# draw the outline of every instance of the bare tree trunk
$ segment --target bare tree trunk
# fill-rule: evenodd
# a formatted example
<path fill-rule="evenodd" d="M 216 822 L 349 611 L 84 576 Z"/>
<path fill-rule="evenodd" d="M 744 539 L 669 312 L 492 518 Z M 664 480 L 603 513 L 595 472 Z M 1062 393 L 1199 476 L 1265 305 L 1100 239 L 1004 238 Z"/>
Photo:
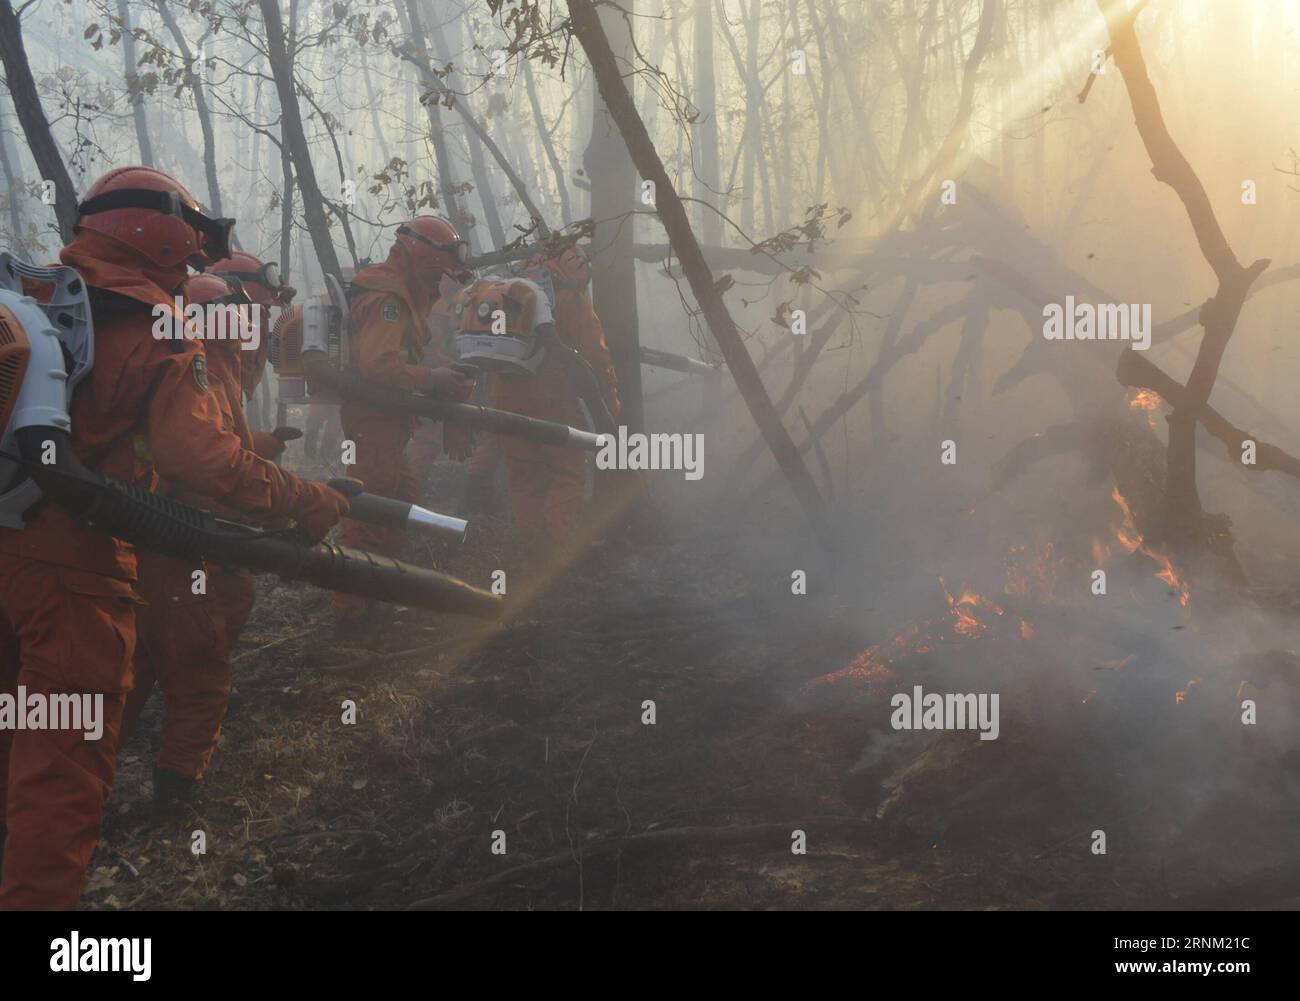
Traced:
<path fill-rule="evenodd" d="M 477 248 L 478 241 L 469 224 L 470 218 L 460 199 L 446 143 L 446 135 L 441 117 L 442 106 L 431 93 L 421 97 L 421 104 L 425 107 L 430 129 L 430 141 L 433 146 L 443 209 L 450 221 L 460 229 L 472 248 Z M 416 69 L 419 79 L 423 80 L 430 76 L 424 27 L 417 8 L 411 0 L 394 0 L 395 8 L 407 37 L 416 48 L 415 58 L 409 60 Z M 408 118 L 410 100 L 415 88 L 408 90 Z"/>
<path fill-rule="evenodd" d="M 633 432 L 644 429 L 644 403 L 642 394 L 635 250 L 635 212 L 641 206 L 637 198 L 639 178 L 617 125 L 604 100 L 605 85 L 598 82 L 599 91 L 594 100 L 591 138 L 584 154 L 584 167 L 591 184 L 591 216 L 597 222 L 592 238 L 595 253 L 592 266 L 593 304 L 604 325 L 618 379 L 623 410 L 622 420 Z M 626 4 L 627 18 L 611 7 L 601 13 L 602 36 L 612 48 L 622 72 L 630 72 L 634 57 L 630 21 L 635 15 L 632 4 Z"/>
<path fill-rule="evenodd" d="M 4 108 L 0 105 L 0 169 L 3 173 L 4 191 L 10 223 L 10 236 L 9 245 L 14 252 L 25 259 L 27 255 L 19 245 L 22 229 L 22 220 L 19 207 L 15 161 L 10 154 L 10 144 L 7 127 L 7 115 Z"/>
<path fill-rule="evenodd" d="M 926 77 L 927 55 L 937 20 L 936 15 L 938 0 L 931 0 L 924 22 L 908 52 L 904 53 L 900 40 L 895 35 L 890 38 L 899 73 L 903 80 L 906 97 L 906 115 L 895 165 L 896 174 L 905 177 L 917 150 L 923 140 L 928 138 L 928 128 L 924 112 L 923 90 Z M 910 31 L 913 25 L 907 24 L 903 28 Z"/>
<path fill-rule="evenodd" d="M 479 202 L 482 207 L 492 246 L 497 249 L 505 245 L 506 239 L 496 198 L 485 162 L 482 143 L 473 128 L 467 128 L 465 137 L 467 144 L 472 176 Z M 449 65 L 451 60 L 447 42 L 442 29 L 435 23 L 427 26 L 438 60 Z M 455 74 L 448 76 L 444 82 L 449 89 L 454 91 L 457 87 Z M 468 99 L 462 96 L 457 98 L 468 112 Z"/>
<path fill-rule="evenodd" d="M 251 180 L 245 190 L 251 193 L 256 190 L 256 185 L 260 181 L 262 173 L 262 156 L 263 138 L 262 129 L 253 130 L 251 137 L 251 152 L 249 160 L 249 176 Z M 254 120 L 261 122 L 262 89 L 259 80 L 254 86 L 253 92 L 254 96 L 252 100 Z M 239 208 L 246 208 L 249 199 L 247 194 L 242 198 L 236 197 L 236 203 Z M 236 214 L 241 215 L 245 214 L 237 209 Z"/>
<path fill-rule="evenodd" d="M 34 160 L 43 179 L 53 182 L 55 190 L 54 210 L 62 240 L 66 244 L 73 239 L 77 215 L 78 196 L 41 104 L 38 91 L 23 44 L 21 26 L 10 0 L 0 0 L 0 58 L 3 62 L 7 84 L 13 99 L 15 110 Z"/>
<path fill-rule="evenodd" d="M 864 95 L 859 93 L 852 69 L 859 62 L 847 48 L 842 32 L 837 29 L 833 19 L 827 25 L 829 41 L 833 61 L 824 68 L 824 72 L 832 72 L 838 67 L 843 83 L 844 100 L 848 105 L 855 124 L 856 139 L 863 154 L 861 165 L 868 191 L 878 192 L 884 168 L 876 145 Z M 808 5 L 810 16 L 816 26 L 815 2 Z M 862 181 L 855 179 L 852 187 L 860 189 Z M 845 197 L 846 192 L 840 192 L 840 197 Z M 858 197 L 855 201 L 866 200 Z"/>
<path fill-rule="evenodd" d="M 780 203 L 776 210 L 778 224 L 783 228 L 790 226 L 794 220 L 793 201 L 796 186 L 793 171 L 793 146 L 792 122 L 795 110 L 792 93 L 790 68 L 787 61 L 787 67 L 782 76 L 782 109 L 780 127 L 780 167 L 778 183 L 780 194 Z M 798 30 L 797 13 L 792 8 L 791 19 L 794 23 L 796 47 L 798 44 Z"/>
<path fill-rule="evenodd" d="M 823 33 L 813 5 L 817 0 L 806 0 L 810 14 L 810 25 L 817 43 L 820 72 L 816 74 L 809 72 L 805 73 L 818 121 L 817 162 L 813 204 L 821 204 L 824 199 L 826 172 L 830 171 L 832 189 L 837 193 L 842 191 L 842 172 L 837 169 L 833 159 L 835 151 L 829 116 L 832 75 Z M 792 0 L 792 10 L 797 14 L 797 7 L 800 0 Z M 817 91 L 817 80 L 820 80 L 821 90 Z"/>
<path fill-rule="evenodd" d="M 667 22 L 674 16 L 670 6 L 672 0 L 658 0 L 656 13 L 652 15 L 647 14 L 654 22 L 653 32 L 646 58 L 650 66 L 661 69 L 667 45 Z M 658 115 L 659 101 L 658 88 L 648 85 L 644 90 L 640 114 L 652 141 L 656 138 L 656 123 Z"/>
<path fill-rule="evenodd" d="M 1196 480 L 1196 427 L 1199 410 L 1207 404 L 1223 357 L 1251 285 L 1268 266 L 1269 260 L 1258 260 L 1248 267 L 1241 266 L 1226 239 L 1201 181 L 1169 133 L 1135 31 L 1136 12 L 1127 11 L 1110 0 L 1097 0 L 1099 9 L 1107 21 L 1113 55 L 1127 89 L 1138 132 L 1151 159 L 1155 178 L 1173 188 L 1186 210 L 1200 248 L 1219 281 L 1217 293 L 1202 305 L 1200 319 L 1205 332 L 1181 402 L 1171 413 L 1164 504 L 1164 532 L 1178 541 L 1191 541 L 1199 535 L 1201 509 Z"/>
<path fill-rule="evenodd" d="M 564 168 L 556 152 L 550 128 L 545 121 L 538 96 L 530 62 L 524 58 L 523 67 L 526 87 L 536 129 L 554 176 L 558 196 L 561 206 L 562 224 L 566 225 L 574 221 L 570 203 Z"/>
<path fill-rule="evenodd" d="M 128 0 L 117 0 L 118 17 L 121 25 L 124 66 L 124 77 L 128 93 L 128 102 L 131 107 L 141 164 L 150 167 L 155 165 L 154 157 L 149 135 L 145 107 L 141 91 L 136 59 L 135 39 L 132 33 Z"/>
<path fill-rule="evenodd" d="M 742 202 L 741 227 L 748 235 L 754 231 L 755 207 L 758 193 L 756 189 L 756 173 L 757 163 L 762 151 L 761 112 L 763 93 L 758 60 L 758 42 L 762 24 L 759 0 L 750 0 L 746 26 L 747 34 L 744 73 L 746 108 L 746 120 L 743 141 L 745 148 L 742 176 Z M 723 30 L 728 30 L 724 23 Z"/>
<path fill-rule="evenodd" d="M 695 64 L 693 102 L 699 113 L 696 129 L 699 158 L 695 165 L 694 197 L 699 202 L 697 218 L 703 243 L 708 246 L 720 246 L 722 241 L 722 221 L 712 207 L 718 201 L 721 175 L 719 160 L 719 148 L 714 67 L 712 0 L 695 0 L 694 32 Z"/>
<path fill-rule="evenodd" d="M 817 488 L 766 393 L 761 378 L 730 315 L 692 229 L 684 207 L 638 115 L 615 55 L 592 0 L 568 0 L 574 33 L 588 56 L 610 119 L 616 124 L 640 175 L 655 184 L 657 210 L 696 299 L 750 411 L 793 490 L 826 554 L 833 559 L 837 549 Z"/>
<path fill-rule="evenodd" d="M 877 359 L 888 356 L 894 349 L 908 313 L 914 302 L 918 288 L 918 281 L 913 277 L 908 277 L 900 294 L 891 311 L 889 320 L 877 352 Z M 877 380 L 870 386 L 868 404 L 871 431 L 874 445 L 879 448 L 884 446 L 887 436 L 885 417 L 883 369 Z"/>
<path fill-rule="evenodd" d="M 1295 478 L 1300 478 L 1300 460 L 1278 447 L 1259 440 L 1258 436 L 1235 426 L 1212 407 L 1206 404 L 1199 408 L 1198 417 L 1209 432 L 1225 444 L 1230 461 L 1239 462 L 1244 442 L 1248 439 L 1256 442 L 1256 464 L 1243 467 L 1250 472 L 1278 471 Z M 1116 375 L 1121 384 L 1133 388 L 1153 390 L 1174 407 L 1189 405 L 1187 393 L 1184 387 L 1145 358 L 1133 351 L 1126 351 L 1122 354 Z"/>
<path fill-rule="evenodd" d="M 943 174 L 955 165 L 965 140 L 973 109 L 975 88 L 980 67 L 990 47 L 994 28 L 1002 10 L 1002 0 L 985 0 L 976 37 L 964 68 L 961 92 L 957 110 L 948 134 L 935 155 L 907 191 L 885 230 L 890 231 L 903 222 L 921 206 L 937 181 L 943 180 Z"/>
<path fill-rule="evenodd" d="M 429 92 L 421 99 L 431 103 L 435 98 L 440 98 L 459 114 L 463 120 L 487 149 L 506 176 L 525 208 L 537 222 L 539 231 L 548 236 L 550 231 L 543 214 L 534 202 L 526 187 L 498 145 L 461 99 L 445 86 L 432 71 L 425 48 L 421 43 L 424 34 L 418 11 L 413 0 L 405 0 L 407 17 L 412 29 L 411 37 L 416 45 L 416 51 L 404 50 L 399 54 L 415 65 L 421 74 L 421 81 Z"/>
<path fill-rule="evenodd" d="M 386 137 L 386 133 L 379 118 L 378 102 L 370 70 L 365 46 L 360 46 L 359 57 L 363 79 L 367 94 L 367 101 L 370 111 L 371 121 L 375 134 L 374 141 L 380 145 L 384 159 L 384 165 L 387 166 L 392 161 L 392 153 Z"/>
<path fill-rule="evenodd" d="M 287 148 L 295 169 L 298 187 L 302 194 L 305 220 L 320 266 L 325 274 L 340 275 L 340 267 L 330 234 L 323 196 L 318 185 L 297 101 L 293 67 L 277 0 L 258 0 L 266 29 L 268 55 L 281 107 L 282 140 Z M 291 2 L 291 18 L 296 5 Z"/>
<path fill-rule="evenodd" d="M 279 266 L 285 281 L 289 280 L 290 274 L 293 220 L 294 188 L 295 188 L 293 166 L 287 145 L 282 141 L 280 145 L 282 180 L 280 251 Z"/>
<path fill-rule="evenodd" d="M 216 162 L 214 132 L 211 113 L 206 98 L 203 79 L 194 69 L 194 59 L 168 0 L 155 0 L 155 5 L 178 48 L 185 63 L 185 80 L 193 98 L 203 137 L 203 161 L 209 195 L 208 208 L 215 216 L 223 215 L 221 194 Z M 125 8 L 125 0 L 120 0 L 121 6 Z"/>
<path fill-rule="evenodd" d="M 960 414 L 963 409 L 977 418 L 980 404 L 981 357 L 983 341 L 989 327 L 990 309 L 988 297 L 984 293 L 982 280 L 976 283 L 978 295 L 974 295 L 971 310 L 965 318 L 957 354 L 953 361 L 947 393 L 944 398 L 941 420 L 942 437 L 956 438 L 961 426 Z"/>

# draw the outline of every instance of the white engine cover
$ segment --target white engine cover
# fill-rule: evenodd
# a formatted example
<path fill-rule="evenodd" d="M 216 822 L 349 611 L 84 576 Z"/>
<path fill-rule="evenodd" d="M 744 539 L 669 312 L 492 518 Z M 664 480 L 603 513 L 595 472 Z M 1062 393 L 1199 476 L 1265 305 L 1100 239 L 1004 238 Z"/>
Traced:
<path fill-rule="evenodd" d="M 0 435 L 0 526 L 17 529 L 24 526 L 23 514 L 42 494 L 20 465 L 5 457 L 17 453 L 16 432 L 27 427 L 47 427 L 71 433 L 70 403 L 74 387 L 89 373 L 93 364 L 93 330 L 87 288 L 78 273 L 69 267 L 39 268 L 26 265 L 6 253 L 0 255 L 0 300 L 21 324 L 30 342 L 31 356 L 9 420 Z M 49 303 L 43 303 L 23 294 L 21 281 L 25 277 L 55 287 Z"/>

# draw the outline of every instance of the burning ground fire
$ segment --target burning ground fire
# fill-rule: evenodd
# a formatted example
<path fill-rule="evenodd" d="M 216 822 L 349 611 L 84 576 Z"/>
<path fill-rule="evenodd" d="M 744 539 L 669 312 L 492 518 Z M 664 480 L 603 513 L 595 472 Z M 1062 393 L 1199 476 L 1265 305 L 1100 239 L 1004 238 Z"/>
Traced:
<path fill-rule="evenodd" d="M 968 638 L 981 636 L 988 627 L 974 614 L 975 610 L 983 609 L 1000 616 L 1004 614 L 1004 609 L 989 599 L 965 589 L 959 598 L 954 598 L 947 588 L 944 579 L 939 577 L 940 584 L 943 589 L 950 610 L 956 618 L 952 628 L 959 634 Z"/>
<path fill-rule="evenodd" d="M 994 601 L 965 588 L 956 598 L 948 589 L 944 578 L 940 577 L 939 582 L 948 606 L 944 614 L 932 618 L 915 620 L 890 639 L 865 650 L 846 667 L 814 679 L 807 684 L 806 690 L 849 679 L 870 683 L 883 682 L 892 677 L 894 667 L 916 656 L 955 646 L 964 641 L 981 638 L 992 623 L 1005 614 L 1005 609 Z M 1032 625 L 1021 619 L 1021 635 L 1026 638 L 1032 634 Z"/>
<path fill-rule="evenodd" d="M 867 683 L 884 683 L 891 679 L 897 666 L 916 656 L 956 647 L 969 641 L 981 639 L 1006 611 L 1000 604 L 966 587 L 955 597 L 942 576 L 938 579 L 948 607 L 941 615 L 914 620 L 884 642 L 864 650 L 846 667 L 811 680 L 805 690 L 851 679 Z M 1006 559 L 1006 578 L 1002 593 L 1038 602 L 1055 601 L 1058 580 L 1063 575 L 1072 580 L 1080 575 L 1082 561 L 1071 558 L 1056 545 L 1049 542 L 1036 553 L 1027 545 L 1012 545 Z M 1190 604 L 1190 589 L 1167 555 L 1145 543 L 1129 502 L 1116 486 L 1111 495 L 1122 513 L 1121 523 L 1113 529 L 1116 542 L 1125 554 L 1139 552 L 1157 565 L 1155 575 L 1167 585 L 1185 608 Z M 1104 565 L 1116 551 L 1116 546 L 1094 537 L 1091 548 L 1095 568 Z M 1031 640 L 1036 632 L 1031 620 L 1018 618 L 1020 639 Z M 1131 657 L 1104 663 L 1103 668 L 1116 671 L 1132 661 Z M 1152 408 L 1160 400 L 1155 394 L 1150 394 Z M 1085 705 L 1095 692 L 1083 697 Z M 1180 692 L 1178 702 L 1186 695 Z"/>
<path fill-rule="evenodd" d="M 1167 555 L 1145 544 L 1142 534 L 1138 531 L 1131 506 L 1116 486 L 1112 491 L 1112 498 L 1119 506 L 1123 515 L 1122 524 L 1115 531 L 1116 539 L 1129 554 L 1137 550 L 1156 563 L 1158 567 L 1155 575 L 1166 583 L 1172 591 L 1177 594 L 1181 605 L 1187 607 L 1190 602 L 1190 590 L 1186 581 L 1180 576 Z M 1108 547 L 1098 541 L 1094 543 L 1094 554 L 1099 555 L 1099 562 L 1104 562 L 1111 552 Z"/>
<path fill-rule="evenodd" d="M 1142 389 L 1134 392 L 1129 404 L 1132 409 L 1145 412 L 1149 427 L 1154 431 L 1158 429 L 1157 413 L 1162 403 L 1162 399 L 1155 391 L 1148 389 Z"/>

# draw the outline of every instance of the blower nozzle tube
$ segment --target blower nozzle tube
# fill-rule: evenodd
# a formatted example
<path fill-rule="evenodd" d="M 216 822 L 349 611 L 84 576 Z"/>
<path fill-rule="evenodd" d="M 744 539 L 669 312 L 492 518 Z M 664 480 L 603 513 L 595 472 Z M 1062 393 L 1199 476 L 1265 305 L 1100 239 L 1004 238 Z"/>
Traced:
<path fill-rule="evenodd" d="M 465 520 L 431 510 L 412 503 L 364 492 L 361 481 L 345 477 L 328 480 L 328 485 L 348 498 L 351 510 L 348 517 L 397 531 L 412 531 L 433 535 L 450 535 L 463 540 L 467 527 Z"/>
<path fill-rule="evenodd" d="M 430 610 L 493 619 L 501 614 L 504 606 L 500 597 L 444 574 L 375 554 L 326 543 L 312 544 L 283 533 L 268 532 L 215 518 L 211 513 L 185 505 L 175 499 L 112 480 L 88 469 L 75 458 L 66 432 L 46 427 L 30 427 L 17 432 L 20 452 L 45 495 L 88 525 L 127 542 L 180 559 L 204 560 L 278 574 L 283 578 L 303 580 L 329 590 Z M 57 439 L 57 464 L 43 467 L 38 460 L 44 440 Z"/>
<path fill-rule="evenodd" d="M 469 426 L 481 430 L 563 447 L 572 447 L 595 451 L 601 447 L 597 436 L 564 424 L 537 419 L 514 413 L 411 393 L 397 392 L 370 382 L 356 372 L 343 370 L 334 365 L 323 351 L 303 350 L 302 363 L 309 384 L 315 391 L 326 387 L 340 398 L 380 410 Z"/>

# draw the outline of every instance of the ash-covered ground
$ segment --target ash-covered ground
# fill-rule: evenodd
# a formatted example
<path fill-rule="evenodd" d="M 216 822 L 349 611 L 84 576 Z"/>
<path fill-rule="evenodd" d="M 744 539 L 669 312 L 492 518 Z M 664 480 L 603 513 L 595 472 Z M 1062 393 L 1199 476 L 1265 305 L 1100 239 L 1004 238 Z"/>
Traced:
<path fill-rule="evenodd" d="M 403 611 L 382 643 L 363 650 L 333 643 L 326 594 L 265 581 L 235 666 L 237 696 L 201 799 L 184 822 L 158 829 L 147 826 L 152 723 L 128 746 L 86 898 L 91 907 L 336 908 L 1169 908 L 1293 906 L 1300 897 L 1297 791 L 1295 584 L 1242 589 L 1212 569 L 1186 577 L 1145 550 L 1138 524 L 1152 495 L 1117 469 L 1088 483 L 1086 464 L 1066 456 L 1005 495 L 979 478 L 920 491 L 904 454 L 834 508 L 844 547 L 835 563 L 811 554 L 778 490 L 742 503 L 734 495 L 687 502 L 681 488 L 654 490 L 660 521 L 653 539 L 608 538 L 563 567 L 520 565 L 504 518 L 481 519 L 471 544 L 416 554 L 476 583 L 505 568 L 514 609 L 494 626 Z M 999 736 L 893 729 L 891 697 L 920 685 L 925 691 L 999 693 Z M 1022 508 L 1045 487 L 1032 479 L 1076 482 L 1075 503 L 1030 518 Z M 1092 566 L 1108 569 L 1108 595 L 1091 594 Z M 1243 699 L 1256 701 L 1258 724 L 1241 724 Z M 441 465 L 447 496 L 454 496 L 458 467 Z M 355 726 L 340 722 L 346 699 L 359 707 Z M 807 594 L 793 594 L 792 573 L 807 573 Z M 191 853 L 193 831 L 205 833 L 206 854 Z M 791 851 L 802 830 L 807 854 Z"/>

